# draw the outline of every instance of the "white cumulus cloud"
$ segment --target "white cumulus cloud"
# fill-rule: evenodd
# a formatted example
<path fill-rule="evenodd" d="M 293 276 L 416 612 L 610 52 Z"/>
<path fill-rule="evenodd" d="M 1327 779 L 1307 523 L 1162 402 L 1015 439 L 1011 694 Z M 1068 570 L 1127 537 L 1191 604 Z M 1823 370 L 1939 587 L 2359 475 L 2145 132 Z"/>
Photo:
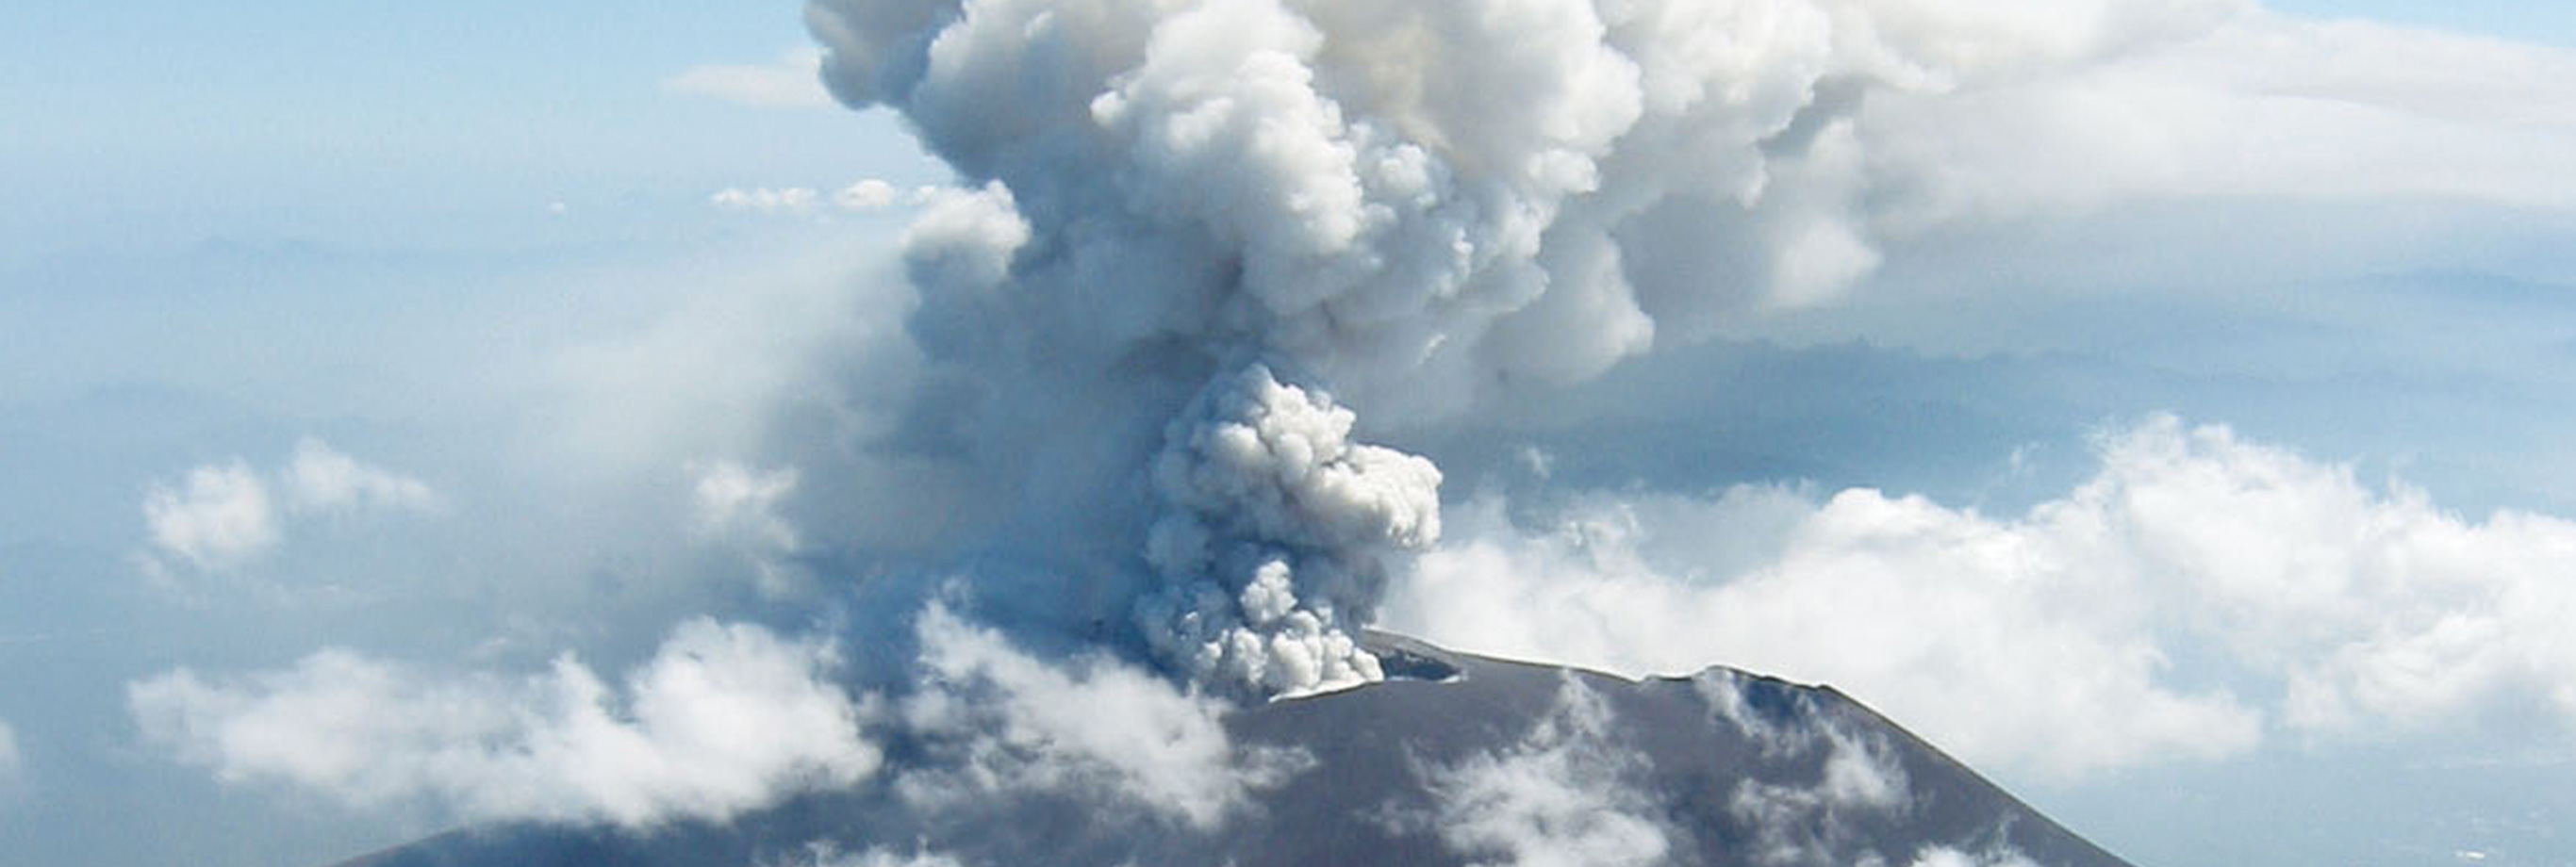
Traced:
<path fill-rule="evenodd" d="M 316 438 L 300 441 L 290 462 L 270 476 L 259 473 L 241 459 L 191 469 L 178 487 L 156 482 L 148 489 L 142 506 L 152 546 L 163 554 L 188 563 L 201 570 L 219 570 L 241 565 L 284 542 L 291 517 L 302 515 L 347 515 L 371 512 L 423 512 L 438 508 L 438 494 L 421 480 L 357 460 Z"/>
<path fill-rule="evenodd" d="M 2252 747 L 2270 729 L 2365 735 L 2418 730 L 2513 704 L 2513 696 L 2546 696 L 2562 724 L 2576 728 L 2576 645 L 2559 626 L 2576 614 L 2576 589 L 2561 579 L 2576 556 L 2576 522 L 2507 510 L 2475 522 L 2441 510 L 2413 489 L 2372 490 L 2345 468 L 2242 440 L 2228 430 L 2159 418 L 2100 441 L 2100 471 L 2083 485 L 2020 516 L 1998 517 L 1861 488 L 1817 500 L 1777 488 L 1738 488 L 1715 498 L 1583 496 L 1535 533 L 1516 527 L 1490 497 L 1467 510 L 1457 542 L 1430 555 L 1397 593 L 1385 625 L 1463 647 L 1642 671 L 1687 671 L 1715 661 L 1839 685 L 1969 759 L 2061 777 L 2174 757 L 2231 755 Z"/>
<path fill-rule="evenodd" d="M 240 563 L 277 545 L 282 535 L 267 483 L 240 460 L 192 469 L 178 488 L 156 483 L 147 491 L 143 508 L 153 546 L 203 569 L 220 569 Z"/>
<path fill-rule="evenodd" d="M 876 770 L 880 752 L 860 734 L 868 705 L 829 680 L 837 659 L 830 645 L 779 639 L 761 628 L 700 619 L 676 628 L 657 655 L 614 688 L 568 655 L 546 673 L 518 679 L 442 677 L 341 650 L 323 650 L 286 669 L 210 683 L 184 668 L 129 685 L 129 707 L 148 741 L 231 782 L 286 782 L 361 807 L 424 803 L 464 819 L 599 822 L 640 829 L 683 818 L 722 820 L 808 788 L 849 785 Z"/>
<path fill-rule="evenodd" d="M 809 187 L 755 187 L 751 188 L 729 187 L 710 194 L 709 202 L 720 210 L 759 213 L 781 213 L 802 215 L 814 213 L 821 206 L 821 194 Z"/>
<path fill-rule="evenodd" d="M 858 181 L 836 193 L 834 197 L 834 203 L 846 210 L 857 211 L 881 210 L 903 202 L 902 194 L 891 184 L 880 179 L 870 178 Z"/>

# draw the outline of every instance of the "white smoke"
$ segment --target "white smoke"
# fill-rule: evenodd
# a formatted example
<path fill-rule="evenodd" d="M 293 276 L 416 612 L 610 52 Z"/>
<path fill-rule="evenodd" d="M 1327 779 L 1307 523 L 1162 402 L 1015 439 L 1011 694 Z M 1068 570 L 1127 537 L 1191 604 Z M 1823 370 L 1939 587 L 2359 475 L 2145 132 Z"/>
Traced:
<path fill-rule="evenodd" d="M 2447 36 L 2296 21 L 2242 0 L 1934 0 L 1492 0 L 1431 4 L 1336 0 L 809 0 L 826 85 L 849 106 L 891 108 L 976 191 L 933 206 L 908 239 L 911 274 L 923 295 L 911 327 L 934 369 L 921 402 L 954 451 L 1032 514 L 1003 533 L 1058 553 L 1092 601 L 1065 621 L 1138 620 L 1142 639 L 1187 673 L 1279 695 L 1374 677 L 1347 634 L 1374 611 L 1383 565 L 1423 543 L 1399 525 L 1291 530 L 1268 520 L 1325 521 L 1364 513 L 1203 503 L 1168 478 L 1195 453 L 1181 446 L 1258 359 L 1383 420 L 1442 416 L 1531 383 L 1578 381 L 1651 346 L 1830 301 L 1873 273 L 1896 243 L 1956 223 L 2072 211 L 2151 196 L 2453 196 L 2520 204 L 2576 201 L 2560 170 L 2576 119 L 2501 96 L 2553 91 L 2482 84 L 2472 107 L 2421 98 L 2564 65 L 2558 56 Z M 1152 462 L 1150 492 L 1112 494 Z M 2320 156 L 2315 140 L 2368 143 Z M 1144 599 L 1137 613 L 1103 597 Z"/>
<path fill-rule="evenodd" d="M 1159 340 L 1252 349 L 1290 359 L 1371 411 L 1434 415 L 1518 382 L 1579 380 L 1673 335 L 1688 337 L 1749 313 L 1824 303 L 1875 271 L 1890 240 L 1947 220 L 2158 194 L 2349 194 L 2357 177 L 2374 192 L 2554 200 L 2568 191 L 2496 179 L 2547 176 L 2544 144 L 2565 138 L 2565 118 L 2513 116 L 2497 143 L 2473 148 L 2512 171 L 2468 172 L 2411 145 L 2469 143 L 2431 122 L 2412 82 L 2477 78 L 2534 65 L 2511 55 L 2484 73 L 2395 72 L 2476 55 L 2454 41 L 2332 28 L 2272 16 L 2244 0 L 2090 0 L 2083 2 L 1508 0 L 1431 4 L 1288 0 L 1035 2 L 1031 0 L 811 0 L 806 17 L 825 49 L 823 76 L 843 102 L 901 111 L 927 146 L 975 183 L 999 183 L 1033 230 L 1002 300 L 933 286 L 926 305 L 1010 313 L 986 324 L 1046 345 L 1078 340 L 1100 355 Z M 2359 150 L 2359 163 L 2327 165 L 2297 142 L 2314 133 L 2373 132 L 2410 146 Z M 2296 61 L 2252 86 L 2231 84 L 2278 54 Z M 2331 93 L 2346 110 L 2320 114 L 2314 93 Z M 2345 63 L 2362 48 L 2391 65 Z"/>
<path fill-rule="evenodd" d="M 1367 621 L 1387 582 L 1382 556 L 1424 550 L 1438 539 L 1440 473 L 1425 459 L 1349 439 L 1356 416 L 1324 396 L 1279 383 L 1268 368 L 1257 365 L 1212 385 L 1172 427 L 1152 473 L 1155 492 L 1167 510 L 1149 530 L 1146 558 L 1166 584 L 1139 609 L 1140 625 L 1157 652 L 1182 664 L 1199 679 L 1276 695 L 1345 686 L 1383 678 L 1378 661 L 1355 643 L 1343 625 Z"/>
<path fill-rule="evenodd" d="M 2319 177 L 2417 177 L 2423 182 L 2372 181 L 2378 194 L 2504 196 L 2512 187 L 2475 172 L 2407 172 L 2435 151 L 2396 146 L 2363 154 L 2372 169 L 2315 163 L 2307 133 L 2412 130 L 2394 141 L 2448 142 L 2392 73 L 2355 77 L 2334 61 L 2354 44 L 2395 45 L 2417 60 L 2460 55 L 2440 39 L 2351 34 L 2274 16 L 2243 0 L 2012 2 L 1856 0 L 1482 0 L 1435 4 L 1326 0 L 809 0 L 826 85 L 849 106 L 891 108 L 975 190 L 935 201 L 907 237 L 907 265 L 922 296 L 910 328 L 928 359 L 913 432 L 967 469 L 958 488 L 1010 503 L 979 516 L 1086 588 L 1065 623 L 1139 620 L 1141 639 L 1191 674 L 1281 694 L 1375 677 L 1346 634 L 1374 609 L 1382 561 L 1429 542 L 1433 509 L 1407 506 L 1398 523 L 1292 528 L 1271 521 L 1397 520 L 1393 513 L 1206 502 L 1198 484 L 1172 485 L 1175 462 L 1227 473 L 1187 443 L 1262 361 L 1376 419 L 1435 418 L 1529 385 L 1582 380 L 1658 342 L 1709 334 L 1745 318 L 1829 302 L 1879 268 L 1892 241 L 1950 222 L 2162 193 L 2320 195 Z M 2539 177 L 2565 119 L 2546 114 L 2491 148 L 2500 177 Z M 2274 45 L 2293 45 L 2302 63 L 2251 90 L 2231 83 Z M 1393 473 L 1381 489 L 1429 490 L 1429 467 L 1379 460 Z M 2351 111 L 2318 115 L 2305 93 L 2352 95 Z M 2208 116 L 2266 131 L 2246 139 Z M 2513 202 L 2560 195 L 2523 185 Z M 2150 133 L 2157 148 L 2117 146 Z M 1152 491 L 1132 490 L 1151 462 Z"/>

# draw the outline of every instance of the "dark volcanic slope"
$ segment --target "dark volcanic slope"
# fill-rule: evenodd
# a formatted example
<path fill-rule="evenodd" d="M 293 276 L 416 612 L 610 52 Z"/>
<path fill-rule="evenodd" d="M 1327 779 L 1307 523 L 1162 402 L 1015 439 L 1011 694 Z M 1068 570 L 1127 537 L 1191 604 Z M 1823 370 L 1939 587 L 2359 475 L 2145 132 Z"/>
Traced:
<path fill-rule="evenodd" d="M 1420 677 L 1243 710 L 1225 723 L 1237 743 L 1291 748 L 1312 759 L 1283 781 L 1258 789 L 1217 827 L 1201 828 L 1071 787 L 1035 787 L 926 810 L 901 799 L 893 782 L 905 773 L 900 745 L 889 769 L 855 791 L 807 796 L 728 825 L 682 824 L 645 835 L 606 829 L 516 826 L 455 832 L 347 863 L 347 867 L 484 867 L 544 865 L 812 865 L 809 843 L 827 841 L 840 851 L 940 852 L 972 867 L 1035 865 L 1443 865 L 1516 863 L 1531 845 L 1593 845 L 1562 863 L 1653 863 L 1713 865 L 1911 865 L 1945 848 L 1972 863 L 2122 867 L 2122 862 L 2044 817 L 1937 750 L 1838 692 L 1715 668 L 1694 677 L 1632 681 L 1593 673 L 1448 653 L 1397 637 L 1372 636 L 1395 670 Z M 1579 795 L 1577 808 L 1512 794 L 1527 788 Z M 1502 831 L 1480 835 L 1460 826 L 1485 822 Z M 1658 840 L 1642 850 L 1624 829 Z M 1616 857 L 1657 851 L 1659 861 Z"/>

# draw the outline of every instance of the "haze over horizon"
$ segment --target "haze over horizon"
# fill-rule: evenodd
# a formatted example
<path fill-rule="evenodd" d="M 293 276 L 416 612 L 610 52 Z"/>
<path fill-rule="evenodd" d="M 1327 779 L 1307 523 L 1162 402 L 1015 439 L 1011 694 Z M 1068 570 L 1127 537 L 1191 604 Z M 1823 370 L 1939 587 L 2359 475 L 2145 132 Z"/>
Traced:
<path fill-rule="evenodd" d="M 1383 673 L 1354 635 L 1374 626 L 1469 651 L 1640 675 L 1727 665 L 1835 687 L 1887 714 L 2106 848 L 2142 865 L 2563 863 L 2576 813 L 2576 455 L 2562 435 L 2576 419 L 2576 22 L 2510 4 L 2094 0 L 2085 3 L 1475 2 L 1413 8 L 1325 0 L 813 2 L 798 10 L 271 6 L 39 9 L 5 44 L 34 73 L 0 85 L 0 488 L 0 863 L 325 863 L 472 820 L 635 826 L 730 817 L 881 773 L 889 738 L 978 748 L 1037 719 L 1153 799 L 1223 803 L 1268 766 L 1214 728 L 1224 703 L 1350 687 Z M 1136 725 L 1175 732 L 1176 753 L 1116 739 Z"/>

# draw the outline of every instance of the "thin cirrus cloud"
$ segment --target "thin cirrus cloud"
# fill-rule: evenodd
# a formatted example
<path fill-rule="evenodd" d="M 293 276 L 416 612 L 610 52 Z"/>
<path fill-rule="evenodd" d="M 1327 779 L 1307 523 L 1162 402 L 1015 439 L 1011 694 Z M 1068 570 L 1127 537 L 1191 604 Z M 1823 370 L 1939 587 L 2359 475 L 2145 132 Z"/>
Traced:
<path fill-rule="evenodd" d="M 19 778 L 23 761 L 15 731 L 6 720 L 0 720 L 0 785 L 10 784 Z"/>
<path fill-rule="evenodd" d="M 718 210 L 730 213 L 800 216 L 815 216 L 831 212 L 865 213 L 925 203 L 937 194 L 930 187 L 904 191 L 881 179 L 868 178 L 831 192 L 803 186 L 769 187 L 727 187 L 709 195 L 708 203 Z"/>
<path fill-rule="evenodd" d="M 315 438 L 302 439 L 289 462 L 271 474 L 256 473 L 243 459 L 194 467 L 176 485 L 156 482 L 147 490 L 142 507 L 152 547 L 167 560 L 184 562 L 204 571 L 229 569 L 260 556 L 283 542 L 290 517 L 373 512 L 429 512 L 440 507 L 439 495 L 422 480 L 360 461 Z"/>
<path fill-rule="evenodd" d="M 820 78 L 821 50 L 809 47 L 791 50 L 765 64 L 701 64 L 664 78 L 661 85 L 665 92 L 765 109 L 823 109 L 834 105 Z"/>
<path fill-rule="evenodd" d="M 968 867 L 965 863 L 952 856 L 934 852 L 917 852 L 907 855 L 890 849 L 872 848 L 857 852 L 845 852 L 830 841 L 814 841 L 795 857 L 760 861 L 754 867 Z"/>
<path fill-rule="evenodd" d="M 1857 488 L 1822 499 L 1781 487 L 1741 486 L 1716 496 L 1582 494 L 1540 527 L 1516 526 L 1496 496 L 1470 505 L 1450 545 L 1428 556 L 1390 602 L 1387 626 L 1464 647 L 1642 672 L 1692 670 L 1712 659 L 1835 684 L 1865 696 L 1970 761 L 2068 781 L 2139 764 L 2241 755 L 2272 733 L 2371 738 L 2423 732 L 2486 714 L 2516 714 L 2515 696 L 2552 696 L 2539 714 L 2576 724 L 2576 649 L 2560 629 L 2576 605 L 2559 572 L 2576 554 L 2576 522 L 2505 509 L 2475 522 L 2441 510 L 2415 489 L 2373 490 L 2344 467 L 2242 439 L 2226 428 L 2159 417 L 2100 439 L 2097 474 L 2069 492 L 2010 518 Z"/>

